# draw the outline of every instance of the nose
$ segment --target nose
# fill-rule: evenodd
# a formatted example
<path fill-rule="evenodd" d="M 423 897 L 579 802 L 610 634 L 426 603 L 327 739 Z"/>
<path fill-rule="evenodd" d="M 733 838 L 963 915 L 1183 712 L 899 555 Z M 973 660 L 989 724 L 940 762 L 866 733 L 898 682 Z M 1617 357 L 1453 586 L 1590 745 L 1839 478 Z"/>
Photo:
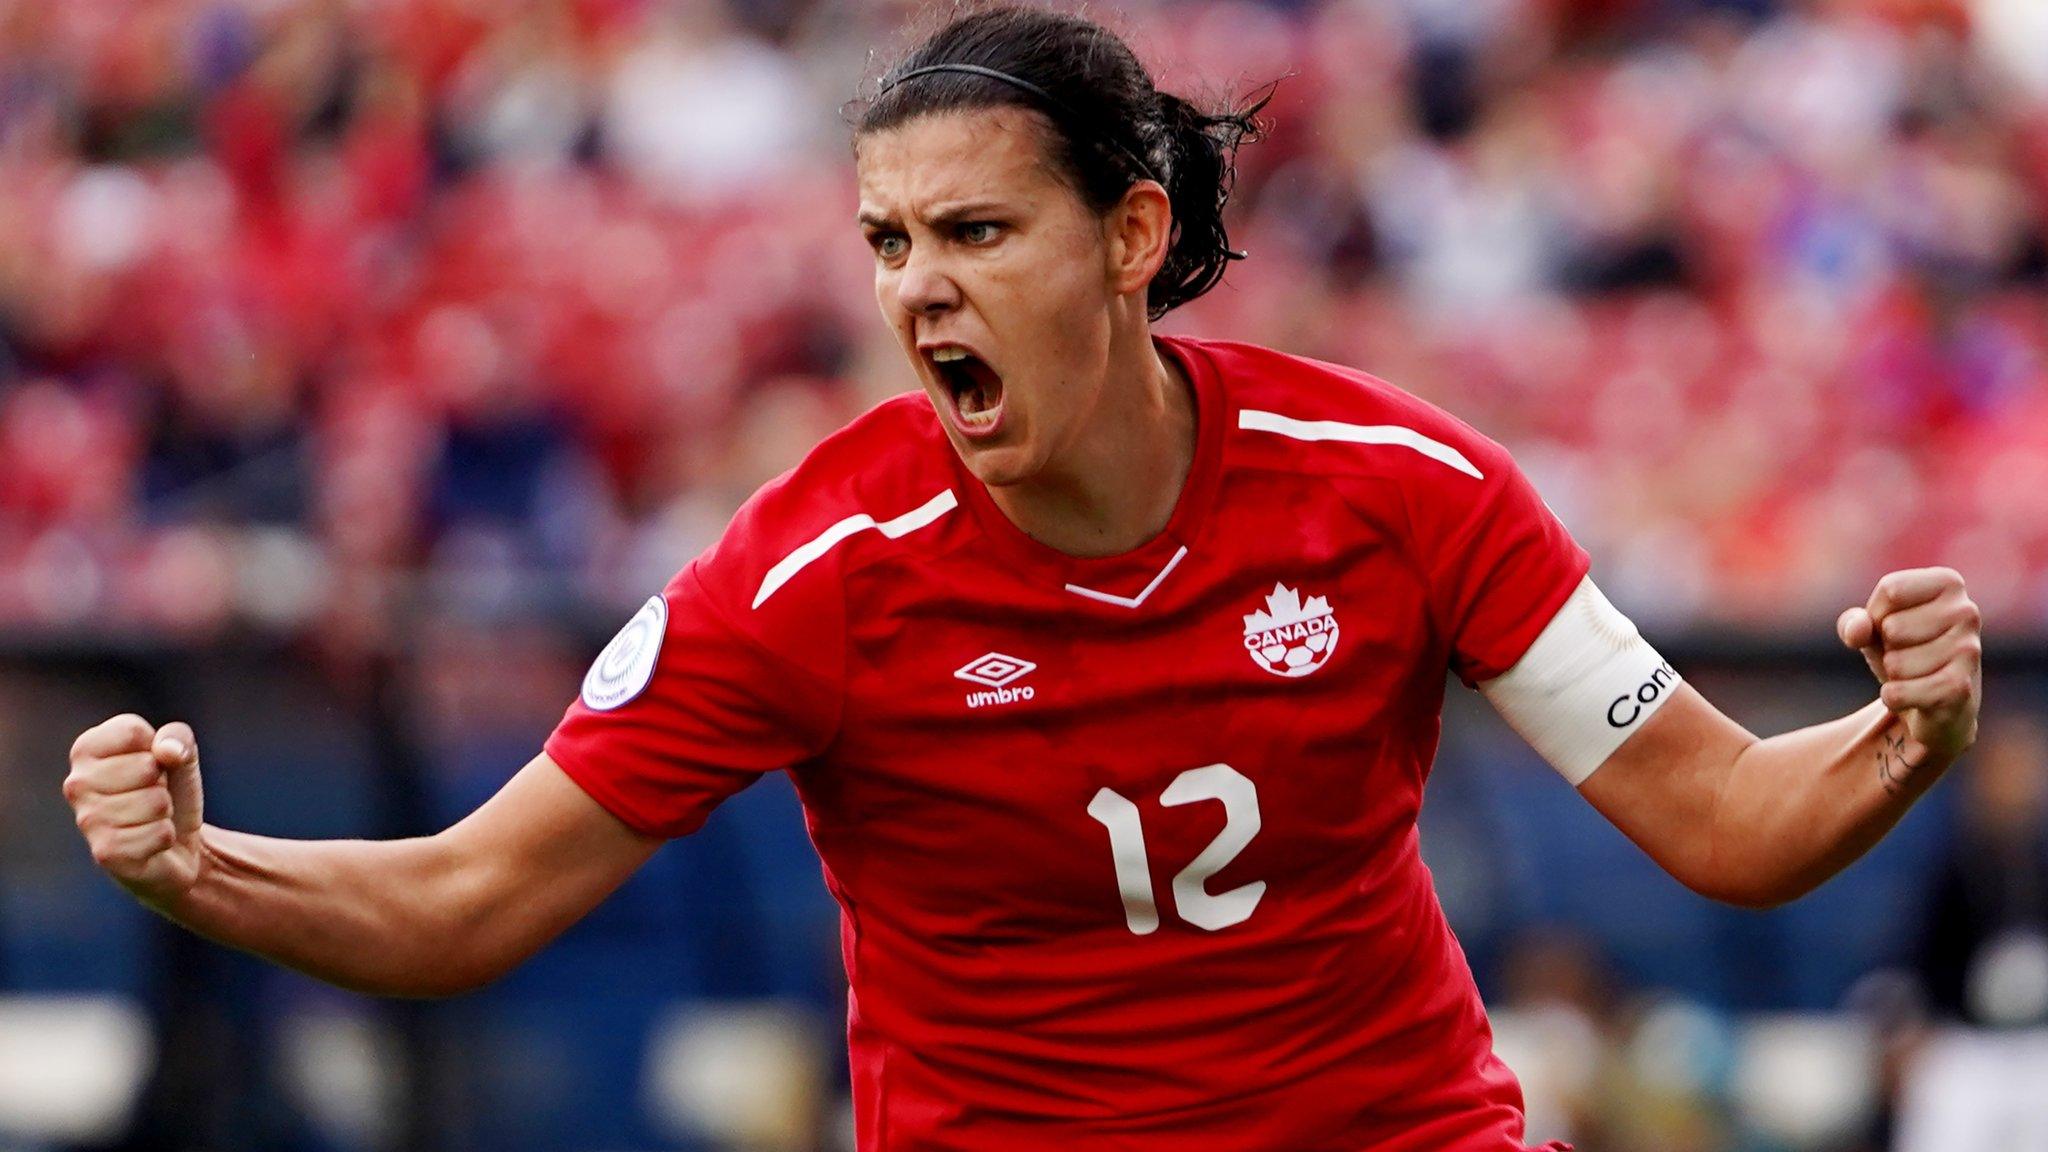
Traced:
<path fill-rule="evenodd" d="M 945 271 L 938 261 L 912 254 L 899 271 L 896 289 L 900 306 L 909 313 L 920 316 L 935 316 L 959 307 L 960 290 L 958 285 Z"/>

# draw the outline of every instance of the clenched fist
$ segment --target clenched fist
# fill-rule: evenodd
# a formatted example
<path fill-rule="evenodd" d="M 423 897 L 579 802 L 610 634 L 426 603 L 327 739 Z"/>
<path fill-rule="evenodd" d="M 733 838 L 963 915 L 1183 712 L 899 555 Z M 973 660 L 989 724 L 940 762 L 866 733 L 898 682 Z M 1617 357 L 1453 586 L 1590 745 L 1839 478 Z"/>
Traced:
<path fill-rule="evenodd" d="M 63 791 L 97 864 L 142 901 L 161 909 L 192 888 L 198 877 L 201 863 L 202 790 L 194 733 L 184 722 L 156 728 L 137 715 L 124 713 L 85 731 L 74 743 Z"/>
<path fill-rule="evenodd" d="M 1896 571 L 1881 578 L 1865 606 L 1847 609 L 1838 620 L 1838 633 L 1845 644 L 1862 652 L 1880 683 L 1882 703 L 1905 722 L 1909 740 L 1920 747 L 1900 749 L 1907 766 L 1916 766 L 1932 755 L 1946 764 L 1962 754 L 1975 740 L 1981 695 L 1981 618 L 1958 573 L 1945 567 Z"/>

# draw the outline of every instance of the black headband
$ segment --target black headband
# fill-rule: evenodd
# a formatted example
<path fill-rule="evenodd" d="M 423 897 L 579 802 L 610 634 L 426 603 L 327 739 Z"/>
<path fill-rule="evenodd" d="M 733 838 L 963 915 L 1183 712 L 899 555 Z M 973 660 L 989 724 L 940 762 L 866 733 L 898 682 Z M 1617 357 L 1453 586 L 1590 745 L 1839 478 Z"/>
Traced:
<path fill-rule="evenodd" d="M 1008 84 L 1033 96 L 1065 119 L 1069 126 L 1079 127 L 1082 121 L 1072 108 L 1035 83 L 996 69 L 968 63 L 941 63 L 915 68 L 886 81 L 877 94 L 878 100 L 898 86 L 912 79 L 935 73 L 957 73 L 979 76 Z M 1164 184 L 1153 172 L 1151 165 L 1121 142 L 1104 133 L 1099 136 L 1131 160 L 1145 177 Z"/>

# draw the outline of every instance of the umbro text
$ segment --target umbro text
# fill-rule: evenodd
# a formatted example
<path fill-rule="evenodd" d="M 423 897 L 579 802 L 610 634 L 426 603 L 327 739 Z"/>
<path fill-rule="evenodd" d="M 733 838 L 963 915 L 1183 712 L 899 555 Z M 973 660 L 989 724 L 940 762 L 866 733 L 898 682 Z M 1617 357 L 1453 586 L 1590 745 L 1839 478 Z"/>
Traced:
<path fill-rule="evenodd" d="M 1034 688 L 1029 686 L 1018 688 L 998 688 L 993 690 L 970 693 L 964 698 L 968 707 L 973 708 L 998 705 L 1031 700 L 1035 694 Z"/>

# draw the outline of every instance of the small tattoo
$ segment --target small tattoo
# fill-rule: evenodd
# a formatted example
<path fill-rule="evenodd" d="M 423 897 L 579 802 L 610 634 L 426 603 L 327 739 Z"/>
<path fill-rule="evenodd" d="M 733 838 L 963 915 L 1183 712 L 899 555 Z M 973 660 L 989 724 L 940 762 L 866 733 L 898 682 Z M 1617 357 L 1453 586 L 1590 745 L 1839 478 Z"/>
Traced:
<path fill-rule="evenodd" d="M 1912 773 L 1916 766 L 1908 762 L 1905 750 L 1907 737 L 1904 732 L 1895 729 L 1882 735 L 1876 755 L 1880 780 L 1886 791 L 1895 796 L 1903 794 L 1906 780 Z"/>

